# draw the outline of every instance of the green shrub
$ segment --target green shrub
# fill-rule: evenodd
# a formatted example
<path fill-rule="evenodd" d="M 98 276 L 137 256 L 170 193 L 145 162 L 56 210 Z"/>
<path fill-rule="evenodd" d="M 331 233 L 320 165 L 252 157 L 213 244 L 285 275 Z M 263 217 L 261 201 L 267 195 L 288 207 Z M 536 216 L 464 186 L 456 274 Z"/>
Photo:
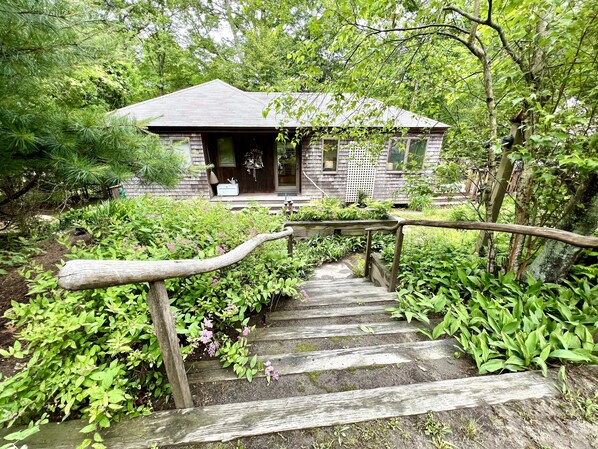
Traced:
<path fill-rule="evenodd" d="M 346 206 L 344 202 L 335 198 L 326 198 L 316 201 L 314 205 L 300 207 L 298 211 L 288 218 L 293 221 L 317 221 L 340 220 L 355 220 L 378 219 L 388 219 L 390 210 L 392 205 L 390 202 L 367 202 L 368 208 L 360 208 L 357 203 Z"/>
<path fill-rule="evenodd" d="M 47 416 L 56 419 L 82 417 L 90 422 L 86 432 L 107 426 L 122 414 L 133 415 L 148 411 L 154 399 L 170 392 L 161 369 L 162 361 L 157 342 L 152 330 L 146 301 L 147 284 L 129 285 L 79 292 L 67 292 L 57 287 L 55 275 L 34 266 L 23 273 L 28 280 L 30 301 L 24 304 L 14 303 L 7 316 L 18 329 L 20 341 L 6 351 L 0 352 L 2 356 L 29 357 L 23 370 L 0 384 L 0 423 L 4 426 L 38 419 Z M 202 259 L 216 256 L 237 246 L 253 235 L 281 230 L 282 218 L 272 218 L 266 209 L 253 208 L 234 215 L 222 206 L 201 201 L 178 202 L 166 199 L 142 199 L 115 201 L 67 213 L 63 219 L 63 226 L 71 225 L 87 229 L 93 237 L 92 244 L 79 243 L 71 247 L 69 258 L 158 260 L 191 258 Z M 242 261 L 227 269 L 166 282 L 184 357 L 194 351 L 215 353 L 239 375 L 251 379 L 259 367 L 249 362 L 247 339 L 236 337 L 245 330 L 249 313 L 258 311 L 274 297 L 295 295 L 300 275 L 309 269 L 305 261 L 287 258 L 285 240 L 264 244 Z M 213 334 L 206 339 L 206 330 Z"/>
<path fill-rule="evenodd" d="M 480 221 L 480 218 L 477 213 L 472 206 L 468 205 L 461 205 L 455 207 L 451 209 L 450 216 L 450 220 L 458 222 L 461 221 Z"/>
<path fill-rule="evenodd" d="M 433 201 L 431 195 L 421 194 L 423 195 L 414 195 L 409 198 L 408 203 L 408 207 L 412 210 L 418 211 L 422 211 L 429 208 L 433 206 Z"/>
<path fill-rule="evenodd" d="M 122 415 L 133 416 L 150 411 L 154 399 L 170 393 L 169 386 L 161 368 L 162 358 L 150 321 L 146 297 L 148 288 L 146 284 L 129 285 L 79 292 L 68 292 L 57 287 L 56 275 L 37 266 L 30 266 L 23 273 L 29 284 L 30 302 L 23 304 L 15 302 L 7 315 L 19 332 L 16 344 L 0 354 L 26 360 L 25 369 L 0 383 L 0 422 L 1 426 L 80 417 L 89 421 L 86 434 L 108 426 Z M 242 261 L 226 269 L 191 277 L 167 280 L 166 283 L 184 358 L 195 352 L 218 356 L 225 366 L 231 366 L 237 375 L 251 380 L 259 368 L 255 358 L 250 356 L 246 338 L 248 317 L 278 297 L 295 295 L 298 282 L 318 264 L 338 259 L 363 247 L 365 238 L 333 236 L 298 241 L 292 259 L 287 256 L 286 241 L 281 240 L 264 244 Z M 255 207 L 233 214 L 223 206 L 202 201 L 178 201 L 156 198 L 141 198 L 132 200 L 113 201 L 69 212 L 60 218 L 62 228 L 78 227 L 86 229 L 92 236 L 91 244 L 80 242 L 70 246 L 69 258 L 138 260 L 201 259 L 213 257 L 232 249 L 256 234 L 281 230 L 282 217 L 272 217 L 266 209 Z"/>
<path fill-rule="evenodd" d="M 430 318 L 443 318 L 431 332 L 424 331 L 432 338 L 437 338 L 444 334 L 456 337 L 464 351 L 472 356 L 481 374 L 504 370 L 513 371 L 541 368 L 545 373 L 549 364 L 565 361 L 594 363 L 598 361 L 598 345 L 594 344 L 593 335 L 598 325 L 598 287 L 596 283 L 598 265 L 574 269 L 572 277 L 561 285 L 545 283 L 529 278 L 521 282 L 516 281 L 512 273 L 495 277 L 484 271 L 482 261 L 470 254 L 467 247 L 437 238 L 415 242 L 408 239 L 401 260 L 398 297 L 398 304 L 392 312 L 394 317 L 430 323 Z M 392 260 L 392 247 L 388 244 L 383 250 L 383 256 L 386 261 Z"/>
<path fill-rule="evenodd" d="M 351 253 L 359 251 L 364 249 L 366 240 L 361 236 L 354 236 L 354 237 L 335 235 L 336 236 L 316 237 L 298 242 L 294 253 L 300 261 L 301 259 L 310 266 L 316 266 L 326 262 L 334 262 Z"/>

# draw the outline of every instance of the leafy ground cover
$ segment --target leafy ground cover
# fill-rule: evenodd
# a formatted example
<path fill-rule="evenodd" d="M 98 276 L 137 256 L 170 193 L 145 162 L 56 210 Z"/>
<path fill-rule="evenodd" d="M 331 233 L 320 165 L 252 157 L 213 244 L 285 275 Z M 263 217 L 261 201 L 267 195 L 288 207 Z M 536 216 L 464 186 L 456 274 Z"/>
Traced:
<path fill-rule="evenodd" d="M 29 286 L 29 301 L 13 302 L 6 316 L 19 338 L 12 346 L 0 350 L 0 356 L 21 359 L 25 368 L 0 383 L 0 422 L 2 426 L 31 423 L 32 429 L 42 421 L 81 417 L 90 421 L 85 431 L 91 433 L 126 415 L 132 416 L 149 412 L 157 398 L 170 395 L 169 387 L 161 368 L 162 362 L 157 341 L 152 331 L 146 300 L 147 285 L 130 285 L 80 292 L 67 292 L 57 287 L 55 272 L 33 263 L 25 266 L 21 271 Z M 232 365 L 238 376 L 250 380 L 261 367 L 249 353 L 247 342 L 249 316 L 279 297 L 296 295 L 298 282 L 317 264 L 336 259 L 363 246 L 363 238 L 332 237 L 297 243 L 293 259 L 287 257 L 285 241 L 268 242 L 234 267 L 183 279 L 166 281 L 184 357 L 197 356 L 219 357 L 225 366 Z M 141 199 L 111 202 L 70 212 L 61 217 L 61 227 L 85 229 L 92 240 L 72 242 L 66 235 L 59 240 L 68 250 L 67 258 L 162 260 L 167 259 L 208 258 L 223 254 L 255 235 L 281 230 L 282 217 L 272 217 L 266 209 L 256 207 L 234 214 L 221 205 L 199 201 L 181 202 L 165 199 Z M 99 433 L 82 444 L 102 446 Z M 26 432 L 14 435 L 15 440 L 25 436 Z"/>
<path fill-rule="evenodd" d="M 409 230 L 406 235 L 399 276 L 398 304 L 392 311 L 394 317 L 429 323 L 431 318 L 440 318 L 440 323 L 428 334 L 433 339 L 444 335 L 455 336 L 465 352 L 474 358 L 480 373 L 541 369 L 545 372 L 550 364 L 565 362 L 598 362 L 598 345 L 593 341 L 598 324 L 598 287 L 596 283 L 598 264 L 589 263 L 597 254 L 588 250 L 586 254 L 587 265 L 577 265 L 568 279 L 561 284 L 545 283 L 528 277 L 518 282 L 512 273 L 493 276 L 485 271 L 483 260 L 472 254 L 476 233 L 418 228 Z M 382 244 L 382 257 L 388 264 L 392 262 L 394 243 L 388 240 Z"/>

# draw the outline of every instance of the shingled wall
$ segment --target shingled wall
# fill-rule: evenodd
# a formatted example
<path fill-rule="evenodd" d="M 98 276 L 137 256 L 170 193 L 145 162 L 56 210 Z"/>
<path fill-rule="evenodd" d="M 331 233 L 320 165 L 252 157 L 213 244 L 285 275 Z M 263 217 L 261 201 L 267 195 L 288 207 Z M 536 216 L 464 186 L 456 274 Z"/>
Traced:
<path fill-rule="evenodd" d="M 202 171 L 194 176 L 186 176 L 176 187 L 169 189 L 152 185 L 142 185 L 136 178 L 124 184 L 126 197 L 135 197 L 147 194 L 151 196 L 167 196 L 179 199 L 183 199 L 195 197 L 209 197 L 210 188 L 206 171 Z M 181 140 L 189 139 L 192 165 L 205 165 L 205 159 L 202 140 L 201 133 L 160 133 L 160 138 L 164 141 L 168 143 Z"/>
<path fill-rule="evenodd" d="M 344 199 L 347 185 L 348 160 L 352 156 L 349 148 L 350 140 L 340 140 L 338 156 L 337 171 L 333 173 L 323 171 L 323 140 L 304 138 L 302 144 L 303 158 L 301 184 L 301 194 L 316 199 L 324 196 L 320 189 L 330 196 Z M 397 203 L 406 202 L 407 200 L 404 190 L 406 180 L 403 172 L 388 171 L 386 167 L 389 149 L 386 144 L 377 162 L 373 193 L 373 198 L 380 200 L 392 200 Z M 434 133 L 428 135 L 424 165 L 423 176 L 431 176 L 433 167 L 439 163 L 443 134 Z M 407 134 L 407 137 L 418 137 L 418 134 Z"/>

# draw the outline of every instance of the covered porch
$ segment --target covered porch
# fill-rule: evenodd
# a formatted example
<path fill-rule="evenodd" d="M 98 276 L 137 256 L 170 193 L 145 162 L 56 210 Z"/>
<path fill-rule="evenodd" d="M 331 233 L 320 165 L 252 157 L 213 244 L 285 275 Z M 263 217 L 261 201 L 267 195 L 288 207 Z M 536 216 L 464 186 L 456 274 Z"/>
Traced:
<path fill-rule="evenodd" d="M 258 130 L 249 132 L 230 131 L 206 132 L 202 134 L 206 163 L 214 165 L 213 173 L 217 176 L 218 184 L 226 185 L 235 180 L 238 188 L 228 189 L 221 187 L 220 192 L 216 184 L 211 184 L 211 195 L 226 202 L 231 196 L 239 200 L 242 195 L 251 195 L 242 201 L 257 201 L 262 202 L 272 199 L 263 195 L 271 195 L 282 203 L 285 195 L 298 195 L 301 191 L 300 181 L 301 159 L 301 146 L 277 141 L 278 131 L 274 130 L 263 131 Z"/>
<path fill-rule="evenodd" d="M 293 202 L 293 207 L 295 208 L 306 205 L 311 201 L 311 197 L 281 192 L 278 193 L 274 192 L 272 193 L 241 193 L 236 196 L 221 196 L 215 195 L 209 200 L 212 202 L 220 202 L 229 206 L 233 210 L 240 210 L 250 206 L 255 203 L 259 204 L 260 206 L 267 207 L 272 210 L 276 210 L 280 211 L 283 208 L 285 201 L 289 200 Z"/>

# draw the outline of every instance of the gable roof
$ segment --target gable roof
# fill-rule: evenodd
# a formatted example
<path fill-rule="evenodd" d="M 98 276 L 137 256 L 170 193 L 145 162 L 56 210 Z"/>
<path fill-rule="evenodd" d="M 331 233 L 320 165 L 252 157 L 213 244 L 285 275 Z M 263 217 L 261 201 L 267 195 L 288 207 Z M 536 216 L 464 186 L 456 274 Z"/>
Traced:
<path fill-rule="evenodd" d="M 394 123 L 394 127 L 413 128 L 447 129 L 449 125 L 397 108 L 384 106 L 382 102 L 372 99 L 357 99 L 348 95 L 346 101 L 348 106 L 341 112 L 333 112 L 334 99 L 331 94 L 303 93 L 286 94 L 282 93 L 247 92 L 238 89 L 220 80 L 216 79 L 208 82 L 115 110 L 116 115 L 126 115 L 141 121 L 149 120 L 149 127 L 241 128 L 276 128 L 282 126 L 288 128 L 311 127 L 311 119 L 324 115 L 328 118 L 325 125 L 331 127 L 356 126 L 382 127 Z M 312 105 L 310 115 L 298 120 L 287 115 L 270 111 L 264 118 L 264 113 L 271 101 L 285 95 L 292 99 L 296 105 Z"/>

